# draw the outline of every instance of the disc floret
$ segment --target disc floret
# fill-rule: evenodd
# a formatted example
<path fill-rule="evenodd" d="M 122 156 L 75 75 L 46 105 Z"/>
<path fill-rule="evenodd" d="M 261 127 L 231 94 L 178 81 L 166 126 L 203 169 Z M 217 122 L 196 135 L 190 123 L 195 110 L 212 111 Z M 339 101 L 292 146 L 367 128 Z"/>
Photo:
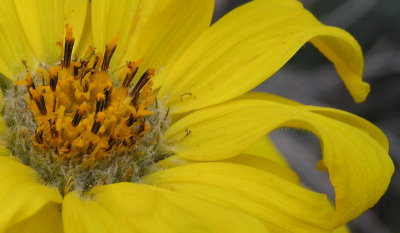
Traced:
<path fill-rule="evenodd" d="M 23 79 L 15 83 L 19 85 L 25 85 L 27 92 L 25 100 L 35 126 L 32 131 L 33 136 L 27 141 L 31 141 L 33 152 L 31 156 L 38 156 L 43 158 L 29 158 L 27 163 L 34 161 L 46 161 L 37 163 L 41 166 L 54 166 L 45 172 L 39 171 L 44 177 L 49 176 L 49 183 L 54 183 L 54 176 L 67 175 L 60 181 L 55 181 L 61 190 L 73 188 L 74 179 L 81 179 L 79 187 L 85 189 L 97 184 L 121 181 L 131 181 L 133 171 L 138 163 L 145 160 L 149 163 L 156 158 L 148 158 L 149 154 L 154 153 L 154 145 L 151 153 L 136 151 L 147 134 L 156 135 L 155 131 L 159 131 L 161 126 L 157 123 L 158 129 L 152 130 L 151 123 L 156 122 L 158 118 L 154 116 L 154 104 L 155 96 L 152 89 L 153 84 L 151 80 L 155 73 L 153 68 L 147 69 L 139 78 L 135 79 L 139 66 L 138 62 L 128 61 L 126 65 L 120 72 L 120 83 L 110 69 L 111 59 L 117 47 L 117 38 L 106 44 L 104 53 L 96 53 L 93 48 L 89 48 L 84 58 L 71 58 L 75 40 L 71 29 L 67 24 L 65 40 L 61 43 L 62 51 L 59 62 L 52 66 L 46 65 L 37 68 L 35 72 L 30 72 L 27 68 Z M 116 174 L 110 176 L 111 181 L 100 174 L 102 181 L 95 176 L 105 170 L 109 171 L 113 166 L 117 167 L 112 172 Z M 11 128 L 18 128 L 8 115 L 4 118 Z M 124 161 L 130 164 L 118 164 Z M 63 174 L 49 174 L 54 172 Z"/>

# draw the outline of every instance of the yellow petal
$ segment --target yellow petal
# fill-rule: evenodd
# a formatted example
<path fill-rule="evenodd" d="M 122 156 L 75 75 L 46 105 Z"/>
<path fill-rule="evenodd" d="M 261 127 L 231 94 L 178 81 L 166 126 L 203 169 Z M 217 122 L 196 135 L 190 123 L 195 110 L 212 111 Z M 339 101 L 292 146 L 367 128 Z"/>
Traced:
<path fill-rule="evenodd" d="M 85 24 L 88 19 L 90 1 L 84 0 L 63 0 L 65 1 L 64 6 L 64 24 L 69 24 L 72 28 L 75 40 L 75 42 L 73 54 L 77 52 L 78 45 L 82 43 L 83 40 L 88 39 L 84 37 L 86 32 L 84 32 L 84 28 Z M 63 40 L 64 38 L 64 33 L 62 38 Z"/>
<path fill-rule="evenodd" d="M 3 94 L 3 90 L 0 90 L 0 109 L 3 109 L 4 103 Z M 3 82 L 2 77 L 0 79 L 1 81 L 0 82 Z"/>
<path fill-rule="evenodd" d="M 0 132 L 3 133 L 5 132 L 3 131 L 7 129 L 6 128 L 4 121 L 2 117 L 0 117 Z M 0 111 L 4 111 L 3 109 L 4 105 L 3 94 L 2 90 L 0 90 Z M 0 145 L 0 148 L 4 146 Z M 3 78 L 1 77 L 0 77 L 1 80 Z M 3 150 L 1 149 L 0 149 L 1 152 Z M 2 154 L 0 151 L 0 155 Z"/>
<path fill-rule="evenodd" d="M 49 203 L 40 210 L 30 218 L 27 219 L 15 225 L 8 230 L 7 233 L 63 233 L 62 223 L 61 210 L 61 204 Z"/>
<path fill-rule="evenodd" d="M 129 47 L 127 55 L 123 60 L 128 60 L 133 58 L 131 54 L 137 54 L 137 57 L 145 59 L 142 66 L 145 69 L 149 67 L 153 67 L 157 69 L 157 73 L 160 72 L 176 62 L 176 58 L 200 35 L 210 26 L 214 7 L 214 0 L 193 1 L 181 0 L 158 1 L 151 16 L 141 30 L 136 44 Z M 163 76 L 154 76 L 155 89 L 161 85 Z"/>
<path fill-rule="evenodd" d="M 177 113 L 189 111 L 225 101 L 240 95 L 252 89 L 280 69 L 308 40 L 315 45 L 334 63 L 338 72 L 356 101 L 363 101 L 369 91 L 369 85 L 363 82 L 361 78 L 363 67 L 362 53 L 360 47 L 351 35 L 340 29 L 323 25 L 314 16 L 304 9 L 299 1 L 293 0 L 264 0 L 262 1 L 253 1 L 238 8 L 229 13 L 216 23 L 205 33 L 196 40 L 176 61 L 173 66 L 164 73 L 160 74 L 166 76 L 159 93 L 159 99 L 166 99 L 172 113 Z"/>
<path fill-rule="evenodd" d="M 334 230 L 333 233 L 350 233 L 350 231 L 346 225 L 344 225 Z"/>
<path fill-rule="evenodd" d="M 376 140 L 381 146 L 387 150 L 389 149 L 388 141 L 386 137 L 382 131 L 370 122 L 364 119 L 350 113 L 340 110 L 331 108 L 302 105 L 305 110 L 313 112 L 339 121 L 346 122 L 346 124 L 351 125 L 363 131 Z"/>
<path fill-rule="evenodd" d="M 252 92 L 248 92 L 236 98 L 237 99 L 262 99 L 276 102 L 288 105 L 297 106 L 303 105 L 302 104 L 296 101 L 277 95 L 270 93 L 261 92 L 251 91 Z"/>
<path fill-rule="evenodd" d="M 213 232 L 217 233 L 222 232 L 267 232 L 263 224 L 257 218 L 238 211 L 234 211 L 224 207 L 195 198 L 190 197 L 167 190 L 141 184 L 131 183 L 118 183 L 110 185 L 97 187 L 90 191 L 87 197 L 81 197 L 75 192 L 68 194 L 65 198 L 63 206 L 63 212 L 64 228 L 66 233 L 87 233 L 140 232 L 152 233 L 199 232 Z"/>
<path fill-rule="evenodd" d="M 81 58 L 87 56 L 88 49 L 93 48 L 94 44 L 93 39 L 92 28 L 91 5 L 91 1 L 89 1 L 88 0 L 86 9 L 87 8 L 85 16 L 83 28 L 80 37 L 79 43 L 77 43 L 74 47 L 74 51 L 73 53 L 77 58 Z"/>
<path fill-rule="evenodd" d="M 254 168 L 260 169 L 276 175 L 291 182 L 298 184 L 300 183 L 299 178 L 296 173 L 289 168 L 287 164 L 284 165 L 264 157 L 256 156 L 244 153 L 225 160 L 221 160 L 221 162 L 225 162 L 230 163 L 243 165 Z"/>
<path fill-rule="evenodd" d="M 157 172 L 144 177 L 143 182 L 172 190 L 176 192 L 195 197 L 228 208 L 238 211 L 242 211 L 257 217 L 262 220 L 271 232 L 293 232 L 297 233 L 306 232 L 330 232 L 333 209 L 324 194 L 315 193 L 277 176 L 275 174 L 241 165 L 217 162 L 211 163 L 194 163 Z"/>
<path fill-rule="evenodd" d="M 248 92 L 241 96 L 236 99 L 253 99 L 266 100 L 281 103 L 287 105 L 289 105 L 301 107 L 308 111 L 316 113 L 341 121 L 358 128 L 366 132 L 378 142 L 385 148 L 388 148 L 388 141 L 386 137 L 382 131 L 374 125 L 366 120 L 344 111 L 336 109 L 304 105 L 296 101 L 279 96 L 274 94 L 261 92 Z"/>
<path fill-rule="evenodd" d="M 126 48 L 129 42 L 131 32 L 134 33 L 138 25 L 142 24 L 142 18 L 138 17 L 137 15 L 147 11 L 147 7 L 142 9 L 141 2 L 137 0 L 129 1 L 131 0 L 114 1 L 108 0 L 91 1 L 91 11 L 92 33 L 94 45 L 98 51 L 104 52 L 105 46 L 106 44 L 115 38 L 118 38 L 117 48 L 113 57 L 113 62 L 122 56 L 121 54 L 126 53 Z M 145 5 L 151 1 L 142 1 Z M 124 61 L 118 61 L 119 64 Z"/>
<path fill-rule="evenodd" d="M 270 139 L 266 137 L 262 137 L 262 138 L 257 141 L 257 142 L 246 149 L 243 153 L 257 156 L 268 159 L 286 166 L 288 166 L 288 164 L 286 160 L 280 153 L 276 147 Z"/>
<path fill-rule="evenodd" d="M 62 201 L 60 194 L 55 188 L 51 188 L 40 184 L 37 182 L 38 176 L 33 170 L 11 158 L 6 156 L 0 156 L 0 217 L 0 232 L 8 232 L 7 230 L 15 225 L 24 221 L 29 221 L 29 218 L 43 218 L 43 216 L 36 217 L 35 214 L 47 209 L 48 208 L 52 208 Z M 53 205 L 53 207 L 45 207 L 48 205 Z"/>
<path fill-rule="evenodd" d="M 375 204 L 385 191 L 389 183 L 393 170 L 393 164 L 387 153 L 387 148 L 378 142 L 375 135 L 378 129 L 368 124 L 367 128 L 359 129 L 366 124 L 365 120 L 337 111 L 334 118 L 327 117 L 307 110 L 301 106 L 293 106 L 265 100 L 252 100 L 248 99 L 233 101 L 195 112 L 174 123 L 165 134 L 166 139 L 173 147 L 176 154 L 188 159 L 205 161 L 226 159 L 238 154 L 257 141 L 257 139 L 279 127 L 289 127 L 305 129 L 311 131 L 321 139 L 324 163 L 329 171 L 331 182 L 335 189 L 336 197 L 336 205 L 335 224 L 338 226 L 356 217 L 361 213 Z M 351 119 L 350 123 L 345 121 Z"/>
<path fill-rule="evenodd" d="M 76 0 L 59 0 L 55 1 L 51 0 L 34 0 L 30 1 L 20 0 L 15 0 L 15 5 L 26 36 L 38 60 L 49 64 L 53 64 L 59 59 L 60 49 L 57 45 L 57 42 L 64 40 L 64 29 L 66 24 L 68 24 L 72 27 L 75 39 L 75 44 L 78 44 L 82 33 L 87 6 L 88 1 Z"/>
<path fill-rule="evenodd" d="M 1 2 L 0 13 L 1 14 L 0 21 L 0 46 L 1 50 L 0 57 L 0 71 L 3 75 L 9 79 L 14 80 L 16 79 L 18 74 L 25 69 L 22 60 L 25 60 L 30 68 L 34 63 L 34 55 L 27 41 L 27 39 L 22 28 L 22 23 L 19 19 L 15 8 L 14 1 L 10 0 L 5 0 Z"/>
<path fill-rule="evenodd" d="M 2 145 L 0 145 L 0 156 L 10 156 L 11 154 L 11 153 L 7 148 Z"/>
<path fill-rule="evenodd" d="M 174 0 L 156 1 L 149 1 L 127 0 L 121 1 L 101 0 L 92 2 L 92 20 L 94 44 L 98 49 L 102 50 L 105 44 L 116 36 L 119 38 L 117 48 L 112 63 L 116 68 L 127 60 L 135 60 L 144 59 L 142 66 L 145 70 L 150 67 L 156 68 L 157 71 L 183 49 L 209 26 L 211 19 L 213 8 L 213 4 L 212 0 L 198 1 Z"/>
<path fill-rule="evenodd" d="M 296 173 L 289 168 L 287 164 L 282 164 L 269 159 L 258 155 L 245 154 L 241 154 L 234 157 L 224 160 L 220 161 L 229 163 L 242 165 L 267 171 L 267 172 L 272 173 L 282 178 L 297 184 L 299 183 L 299 179 Z M 185 165 L 195 162 L 195 161 L 185 159 L 177 155 L 174 155 L 157 162 L 153 166 L 146 170 L 146 174 L 148 174 L 167 169 Z"/>

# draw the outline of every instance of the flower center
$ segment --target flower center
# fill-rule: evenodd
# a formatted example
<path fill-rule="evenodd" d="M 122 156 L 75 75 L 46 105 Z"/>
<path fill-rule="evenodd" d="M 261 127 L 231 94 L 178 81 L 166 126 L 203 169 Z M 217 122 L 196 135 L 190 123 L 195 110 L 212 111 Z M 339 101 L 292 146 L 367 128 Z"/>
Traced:
<path fill-rule="evenodd" d="M 128 62 L 121 72 L 122 80 L 119 84 L 114 83 L 110 75 L 109 67 L 112 56 L 117 47 L 116 38 L 106 45 L 104 54 L 96 53 L 94 49 L 89 49 L 83 59 L 72 59 L 72 53 L 74 42 L 71 28 L 67 25 L 62 57 L 59 63 L 53 66 L 39 67 L 34 74 L 27 71 L 23 80 L 17 81 L 17 85 L 25 85 L 27 90 L 26 99 L 26 106 L 31 112 L 32 120 L 35 126 L 32 133 L 31 141 L 33 153 L 28 160 L 29 165 L 35 164 L 45 181 L 49 183 L 55 183 L 63 193 L 75 188 L 86 189 L 98 184 L 111 183 L 122 181 L 131 181 L 138 164 L 145 162 L 150 163 L 156 160 L 154 145 L 152 151 L 140 149 L 140 145 L 146 135 L 150 133 L 150 140 L 147 136 L 147 144 L 152 139 L 154 144 L 154 130 L 160 131 L 160 122 L 155 124 L 157 129 L 152 129 L 151 124 L 160 119 L 158 109 L 151 108 L 155 100 L 152 89 L 152 83 L 151 79 L 155 72 L 152 68 L 146 70 L 135 83 L 133 81 L 138 70 L 138 62 Z M 114 164 L 117 171 L 110 177 L 106 177 L 93 171 L 109 173 Z M 10 145 L 14 155 L 18 156 L 18 151 Z M 10 122 L 5 116 L 6 123 L 12 126 L 16 123 Z M 53 176 L 60 176 L 61 172 L 64 177 L 60 180 Z M 31 158 L 37 155 L 41 158 Z M 32 164 L 32 159 L 37 161 Z M 124 165 L 120 163 L 131 163 Z"/>

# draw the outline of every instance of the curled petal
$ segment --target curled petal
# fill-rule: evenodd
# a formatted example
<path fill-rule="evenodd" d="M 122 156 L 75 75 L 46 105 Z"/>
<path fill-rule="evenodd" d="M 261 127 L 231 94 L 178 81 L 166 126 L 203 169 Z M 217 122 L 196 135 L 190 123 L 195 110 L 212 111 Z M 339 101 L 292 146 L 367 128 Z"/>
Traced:
<path fill-rule="evenodd" d="M 220 103 L 238 96 L 252 89 L 272 75 L 284 65 L 306 42 L 311 41 L 328 59 L 332 61 L 354 99 L 359 102 L 365 99 L 369 91 L 369 85 L 362 81 L 363 61 L 361 48 L 351 35 L 343 30 L 321 24 L 311 13 L 304 9 L 299 1 L 293 0 L 261 0 L 251 2 L 237 8 L 226 15 L 201 36 L 179 57 L 173 65 L 160 74 L 164 76 L 164 82 L 159 93 L 159 98 L 164 99 L 171 108 L 171 113 L 181 113 Z"/>
<path fill-rule="evenodd" d="M 339 111 L 329 110 L 324 108 L 288 105 L 263 99 L 245 99 L 234 101 L 197 111 L 188 115 L 175 123 L 168 129 L 165 135 L 168 142 L 177 145 L 171 149 L 177 154 L 187 159 L 202 161 L 212 161 L 230 158 L 238 154 L 257 141 L 261 137 L 279 127 L 289 127 L 303 129 L 313 132 L 320 138 L 323 152 L 323 162 L 328 169 L 331 183 L 334 187 L 336 196 L 336 212 L 334 222 L 338 226 L 356 217 L 361 213 L 375 204 L 385 191 L 389 183 L 394 169 L 393 164 L 388 154 L 387 141 L 383 134 L 372 124 L 356 116 Z"/>
<path fill-rule="evenodd" d="M 262 138 L 258 140 L 255 144 L 252 145 L 243 152 L 245 154 L 256 156 L 270 160 L 281 164 L 285 166 L 289 166 L 286 160 L 278 150 L 272 141 L 267 137 L 262 137 Z"/>

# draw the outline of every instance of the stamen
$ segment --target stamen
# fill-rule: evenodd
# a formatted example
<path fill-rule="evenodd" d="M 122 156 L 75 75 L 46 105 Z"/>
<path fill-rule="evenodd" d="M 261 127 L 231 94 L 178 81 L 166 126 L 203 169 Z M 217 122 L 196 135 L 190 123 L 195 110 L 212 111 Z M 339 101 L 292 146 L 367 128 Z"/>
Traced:
<path fill-rule="evenodd" d="M 97 54 L 95 57 L 92 68 L 96 70 L 97 65 L 100 60 L 101 56 L 100 54 Z"/>
<path fill-rule="evenodd" d="M 123 87 L 128 88 L 130 85 L 138 70 L 138 66 L 133 62 L 132 62 L 128 64 L 129 71 L 127 73 L 123 81 L 122 86 Z"/>
<path fill-rule="evenodd" d="M 109 87 L 109 88 L 104 89 L 105 100 L 104 101 L 104 107 L 106 110 L 109 106 L 111 100 L 112 88 L 113 87 Z"/>
<path fill-rule="evenodd" d="M 103 112 L 101 112 L 96 115 L 96 119 L 93 124 L 91 131 L 93 134 L 97 134 L 105 118 L 105 116 Z"/>
<path fill-rule="evenodd" d="M 80 64 L 79 62 L 77 65 L 73 67 L 73 74 L 74 76 L 78 76 L 80 69 L 82 66 L 81 62 Z"/>
<path fill-rule="evenodd" d="M 35 89 L 35 85 L 32 78 L 31 73 L 27 72 L 25 77 L 26 83 L 26 87 L 27 85 L 28 89 L 32 88 Z"/>
<path fill-rule="evenodd" d="M 105 95 L 102 93 L 98 93 L 96 100 L 96 113 L 103 111 L 105 107 Z"/>
<path fill-rule="evenodd" d="M 52 138 L 57 138 L 58 136 L 58 132 L 56 128 L 56 121 L 54 120 L 49 120 L 51 134 Z"/>
<path fill-rule="evenodd" d="M 113 86 L 113 80 L 108 71 L 112 58 L 117 46 L 117 39 L 115 38 L 106 45 L 104 56 L 100 53 L 96 54 L 94 49 L 90 48 L 86 57 L 79 59 L 72 58 L 72 52 L 75 40 L 70 26 L 66 25 L 66 34 L 63 48 L 63 54 L 60 62 L 51 67 L 43 66 L 37 69 L 33 78 L 30 72 L 26 72 L 25 79 L 16 83 L 27 86 L 29 97 L 28 106 L 32 111 L 37 127 L 35 131 L 34 138 L 36 148 L 46 151 L 52 151 L 57 158 L 81 165 L 84 169 L 95 164 L 99 160 L 111 154 L 121 154 L 128 150 L 132 150 L 143 138 L 149 127 L 146 122 L 146 117 L 154 113 L 146 108 L 154 101 L 151 78 L 154 74 L 154 69 L 147 69 L 129 93 L 128 89 L 138 71 L 138 62 L 129 61 L 124 68 L 124 79 L 117 87 Z M 42 80 L 41 84 L 35 86 L 34 79 Z"/>
<path fill-rule="evenodd" d="M 53 92 L 57 91 L 56 90 L 56 88 L 58 80 L 58 73 L 54 74 L 50 73 L 49 77 L 50 81 L 49 80 L 50 84 L 50 87 Z"/>
<path fill-rule="evenodd" d="M 87 92 L 89 89 L 89 82 L 86 80 L 84 80 L 83 83 L 83 92 Z"/>
<path fill-rule="evenodd" d="M 72 29 L 70 26 L 71 25 L 66 25 L 66 33 L 64 47 L 64 58 L 62 62 L 62 66 L 68 68 L 69 68 L 71 60 L 72 52 L 75 40 L 73 36 Z"/>
<path fill-rule="evenodd" d="M 39 110 L 42 115 L 46 115 L 47 114 L 47 110 L 45 102 L 43 95 L 42 95 L 35 90 L 36 89 L 30 88 L 29 91 Z"/>
<path fill-rule="evenodd" d="M 42 81 L 42 85 L 45 85 L 45 81 L 48 76 L 48 72 L 43 68 L 42 67 L 38 67 L 36 71 L 36 76 L 38 76 Z"/>
<path fill-rule="evenodd" d="M 140 91 L 150 79 L 154 74 L 155 72 L 156 71 L 152 68 L 148 69 L 146 71 L 141 77 L 138 82 L 132 90 L 129 95 L 130 97 L 138 95 Z"/>
<path fill-rule="evenodd" d="M 43 130 L 37 130 L 36 128 L 35 133 L 35 139 L 38 144 L 43 144 Z"/>
<path fill-rule="evenodd" d="M 86 153 L 90 155 L 93 151 L 95 148 L 93 142 L 89 142 L 88 149 L 87 147 Z"/>
<path fill-rule="evenodd" d="M 112 148 L 116 143 L 117 142 L 114 138 L 110 137 L 108 143 L 108 149 L 107 147 L 106 151 L 110 151 Z"/>
<path fill-rule="evenodd" d="M 86 102 L 85 102 L 81 104 L 79 108 L 76 112 L 72 121 L 72 125 L 75 127 L 78 126 L 79 123 L 82 119 L 87 110 L 88 107 Z"/>
<path fill-rule="evenodd" d="M 127 127 L 131 127 L 136 121 L 136 119 L 132 116 L 134 115 L 130 114 L 128 119 L 125 123 L 125 124 Z"/>
<path fill-rule="evenodd" d="M 108 70 L 112 55 L 113 55 L 116 49 L 117 40 L 119 39 L 115 38 L 113 40 L 106 45 L 105 50 L 102 66 L 101 70 L 104 71 Z"/>

